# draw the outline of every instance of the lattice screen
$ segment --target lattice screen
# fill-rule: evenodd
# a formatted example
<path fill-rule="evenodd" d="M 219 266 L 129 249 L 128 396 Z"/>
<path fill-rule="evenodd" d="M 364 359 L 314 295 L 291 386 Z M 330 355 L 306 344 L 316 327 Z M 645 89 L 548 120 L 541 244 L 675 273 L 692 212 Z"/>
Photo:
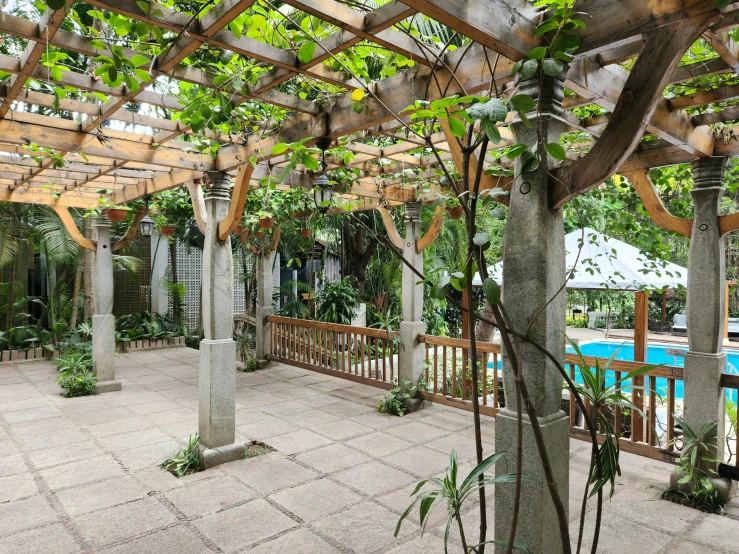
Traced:
<path fill-rule="evenodd" d="M 114 315 L 118 316 L 145 311 L 149 310 L 149 302 L 151 275 L 151 265 L 150 261 L 151 251 L 151 244 L 150 237 L 146 237 L 139 234 L 125 250 L 124 255 L 138 257 L 142 262 L 139 269 L 135 273 L 118 271 L 114 271 Z"/>
<path fill-rule="evenodd" d="M 200 310 L 203 251 L 194 247 L 188 247 L 183 243 L 177 242 L 177 278 L 178 282 L 185 284 L 187 290 L 185 300 L 183 321 L 192 331 L 198 328 Z M 245 300 L 244 267 L 241 251 L 234 255 L 234 313 L 243 313 L 246 305 Z M 252 273 L 252 259 L 251 255 L 247 259 L 247 274 Z M 171 273 L 171 261 L 168 250 L 168 273 Z M 169 313 L 172 314 L 172 300 L 170 296 L 169 303 Z"/>

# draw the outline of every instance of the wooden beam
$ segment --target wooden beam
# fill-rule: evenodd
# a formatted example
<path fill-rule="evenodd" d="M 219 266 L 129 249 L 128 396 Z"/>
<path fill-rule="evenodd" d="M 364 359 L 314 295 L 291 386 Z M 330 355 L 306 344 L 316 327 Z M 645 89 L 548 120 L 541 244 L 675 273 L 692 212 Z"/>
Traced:
<path fill-rule="evenodd" d="M 131 223 L 125 236 L 120 240 L 115 242 L 111 247 L 112 251 L 119 251 L 129 244 L 137 234 L 139 230 L 141 221 L 147 215 L 147 210 L 145 206 L 140 206 Z"/>
<path fill-rule="evenodd" d="M 384 206 L 379 206 L 375 209 L 380 213 L 386 228 L 388 236 L 392 244 L 401 251 L 403 250 L 405 241 L 400 235 L 395 224 L 395 222 L 392 216 Z"/>
<path fill-rule="evenodd" d="M 646 34 L 643 52 L 632 69 L 615 109 L 600 139 L 586 155 L 578 161 L 568 166 L 554 170 L 552 182 L 554 188 L 552 207 L 556 209 L 572 198 L 597 186 L 613 175 L 634 151 L 661 99 L 667 78 L 672 72 L 687 48 L 713 23 L 719 19 L 712 11 L 708 16 L 702 16 L 659 28 Z"/>
<path fill-rule="evenodd" d="M 96 243 L 86 238 L 78 229 L 67 207 L 55 206 L 51 206 L 61 221 L 65 229 L 72 239 L 80 246 L 94 252 L 96 249 Z"/>
<path fill-rule="evenodd" d="M 652 220 L 662 228 L 688 237 L 691 235 L 693 220 L 692 218 L 679 218 L 674 216 L 667 211 L 657 193 L 655 188 L 648 175 L 648 170 L 644 169 L 625 173 L 621 172 L 630 182 L 639 195 L 645 209 Z"/>
<path fill-rule="evenodd" d="M 446 212 L 443 206 L 437 206 L 431 223 L 425 235 L 422 237 L 416 240 L 416 249 L 417 253 L 421 253 L 425 249 L 436 241 L 442 229 Z"/>
<path fill-rule="evenodd" d="M 236 177 L 228 212 L 225 218 L 217 223 L 218 227 L 218 238 L 222 241 L 226 240 L 239 224 L 243 214 L 250 181 L 254 168 L 251 162 L 240 166 Z"/>

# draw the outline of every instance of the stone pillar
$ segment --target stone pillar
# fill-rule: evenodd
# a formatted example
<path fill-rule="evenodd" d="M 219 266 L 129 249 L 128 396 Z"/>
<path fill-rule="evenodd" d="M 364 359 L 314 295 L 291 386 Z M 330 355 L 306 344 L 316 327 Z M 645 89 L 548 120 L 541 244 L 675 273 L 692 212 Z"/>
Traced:
<path fill-rule="evenodd" d="M 270 324 L 267 317 L 274 315 L 273 300 L 274 278 L 272 260 L 271 256 L 267 256 L 263 253 L 260 253 L 257 260 L 257 296 L 256 319 L 256 334 L 255 359 L 260 366 L 266 365 L 268 361 L 267 356 L 270 352 L 271 347 L 270 340 Z"/>
<path fill-rule="evenodd" d="M 156 229 L 153 229 L 150 239 L 151 273 L 150 293 L 151 297 L 151 311 L 157 313 L 166 315 L 169 310 L 168 303 L 169 297 L 167 289 L 162 285 L 166 279 L 166 275 L 168 264 L 168 242 L 165 237 L 161 236 Z"/>
<path fill-rule="evenodd" d="M 101 218 L 93 224 L 97 243 L 94 255 L 93 272 L 92 356 L 93 360 L 93 372 L 97 378 L 96 392 L 101 393 L 121 390 L 121 382 L 115 380 L 115 319 L 113 315 L 113 272 L 112 253 L 110 235 L 110 223 L 105 219 Z"/>
<path fill-rule="evenodd" d="M 511 317 L 513 328 L 522 335 L 528 329 L 531 317 L 538 314 L 530 327 L 531 336 L 563 362 L 565 354 L 565 332 L 566 297 L 561 288 L 566 275 L 564 231 L 562 210 L 550 210 L 550 180 L 544 167 L 524 173 L 522 169 L 524 159 L 516 159 L 515 178 L 511 192 L 508 221 L 504 239 L 503 278 L 503 303 Z M 528 343 L 522 343 L 522 372 L 541 427 L 558 490 L 566 511 L 568 507 L 569 479 L 569 419 L 560 408 L 563 380 L 558 370 L 541 352 Z M 534 480 L 524 480 L 516 538 L 526 544 L 533 554 L 554 554 L 563 552 L 558 522 L 548 488 L 528 415 L 523 411 L 523 474 Z M 511 125 L 517 143 L 524 143 L 531 150 L 538 148 L 540 156 L 554 162 L 545 151 L 546 143 L 558 142 L 564 127 L 562 119 L 563 80 L 537 76 L 521 82 L 517 92 L 538 98 L 538 115 L 531 117 L 532 129 L 519 122 Z M 515 472 L 517 436 L 514 371 L 509 359 L 503 355 L 503 372 L 506 406 L 495 419 L 495 450 L 509 452 L 494 468 L 498 475 Z M 514 496 L 514 486 L 497 486 L 495 492 L 495 539 L 508 539 Z M 496 553 L 505 553 L 506 547 L 496 546 Z M 537 129 L 544 138 L 538 141 Z"/>
<path fill-rule="evenodd" d="M 402 303 L 403 319 L 400 325 L 401 346 L 398 355 L 398 377 L 399 383 L 410 382 L 415 385 L 423 374 L 425 355 L 424 345 L 417 340 L 418 334 L 425 334 L 425 324 L 422 319 L 423 299 L 423 285 L 418 283 L 422 280 L 413 270 L 404 263 L 402 270 Z M 417 202 L 407 202 L 405 215 L 406 237 L 404 244 L 403 257 L 418 271 L 423 275 L 423 253 L 416 252 L 416 242 L 421 236 L 421 204 Z"/>
<path fill-rule="evenodd" d="M 208 217 L 203 256 L 202 306 L 204 338 L 200 343 L 199 396 L 199 430 L 205 466 L 208 467 L 243 457 L 244 444 L 235 445 L 235 385 L 236 351 L 233 339 L 233 263 L 230 237 L 223 241 L 218 240 L 218 224 L 227 214 L 229 207 L 229 175 L 221 172 L 214 172 L 208 174 L 213 184 L 205 200 Z"/>
<path fill-rule="evenodd" d="M 718 421 L 718 426 L 710 443 L 716 452 L 709 457 L 722 460 L 724 453 L 724 431 L 725 409 L 725 391 L 720 385 L 720 380 L 726 369 L 726 354 L 722 352 L 725 318 L 725 261 L 724 242 L 719 230 L 720 203 L 724 190 L 722 186 L 726 157 L 709 157 L 693 161 L 694 187 L 692 191 L 694 206 L 694 217 L 691 235 L 688 266 L 687 317 L 689 351 L 685 354 L 684 367 L 684 421 L 696 433 L 707 423 Z M 714 475 L 711 479 L 721 499 L 728 502 L 732 488 L 731 481 Z M 676 473 L 671 476 L 671 486 L 677 489 L 680 476 Z M 702 471 L 708 472 L 717 470 L 717 463 L 706 464 Z M 693 483 L 685 483 L 683 487 L 691 488 Z"/>

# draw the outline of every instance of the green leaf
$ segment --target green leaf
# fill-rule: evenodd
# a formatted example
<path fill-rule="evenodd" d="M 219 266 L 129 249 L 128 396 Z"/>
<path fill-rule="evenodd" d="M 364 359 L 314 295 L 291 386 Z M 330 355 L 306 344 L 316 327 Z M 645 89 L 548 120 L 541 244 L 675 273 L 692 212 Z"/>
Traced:
<path fill-rule="evenodd" d="M 271 151 L 272 155 L 277 155 L 281 154 L 285 152 L 290 148 L 290 144 L 285 142 L 281 143 L 279 143 L 274 146 L 273 147 Z"/>
<path fill-rule="evenodd" d="M 500 132 L 494 122 L 487 118 L 481 120 L 481 126 L 483 130 L 486 134 L 489 140 L 495 144 L 497 144 L 500 142 L 501 138 Z"/>
<path fill-rule="evenodd" d="M 62 77 L 62 74 L 61 69 L 57 66 L 52 66 L 51 69 L 51 75 L 54 81 L 61 81 Z"/>
<path fill-rule="evenodd" d="M 510 108 L 520 113 L 527 113 L 535 109 L 536 104 L 535 100 L 530 96 L 526 94 L 517 94 L 510 98 L 509 102 Z"/>
<path fill-rule="evenodd" d="M 135 69 L 134 72 L 137 77 L 142 81 L 147 82 L 151 82 L 152 79 L 150 74 L 146 71 L 142 69 Z"/>
<path fill-rule="evenodd" d="M 49 8 L 53 10 L 59 10 L 65 7 L 66 1 L 64 0 L 46 0 L 46 3 Z"/>
<path fill-rule="evenodd" d="M 538 62 L 535 60 L 526 60 L 522 65 L 520 71 L 520 75 L 521 79 L 530 79 L 535 75 L 538 68 Z"/>
<path fill-rule="evenodd" d="M 487 278 L 483 285 L 483 290 L 486 300 L 492 305 L 499 305 L 501 298 L 501 291 L 499 286 L 493 278 Z"/>
<path fill-rule="evenodd" d="M 111 83 L 116 81 L 118 77 L 118 73 L 115 67 L 111 65 L 108 69 L 108 76 L 111 82 Z"/>
<path fill-rule="evenodd" d="M 302 43 L 299 49 L 298 58 L 301 63 L 307 63 L 311 61 L 314 55 L 316 48 L 316 43 L 311 40 Z"/>
<path fill-rule="evenodd" d="M 465 124 L 459 119 L 455 117 L 449 117 L 448 120 L 451 131 L 454 136 L 458 138 L 462 138 L 465 134 L 466 130 Z"/>
<path fill-rule="evenodd" d="M 477 103 L 470 106 L 466 109 L 467 114 L 474 120 L 479 120 L 488 119 L 493 122 L 500 122 L 505 121 L 508 113 L 508 109 L 503 101 L 498 98 L 493 98 L 484 103 Z"/>
<path fill-rule="evenodd" d="M 555 77 L 559 76 L 564 68 L 563 64 L 559 61 L 553 58 L 547 58 L 542 61 L 542 69 L 548 76 Z"/>
<path fill-rule="evenodd" d="M 90 44 L 96 49 L 100 49 L 105 50 L 106 48 L 105 44 L 101 41 L 97 39 L 93 39 Z"/>
<path fill-rule="evenodd" d="M 486 232 L 477 232 L 473 238 L 474 245 L 481 246 L 489 245 L 490 241 L 490 234 Z"/>
<path fill-rule="evenodd" d="M 716 5 L 717 9 L 723 9 L 729 6 L 733 1 L 734 0 L 716 0 Z"/>
<path fill-rule="evenodd" d="M 558 160 L 564 160 L 566 157 L 566 153 L 563 147 L 558 143 L 551 142 L 546 145 L 546 149 L 550 156 Z"/>
<path fill-rule="evenodd" d="M 543 60 L 546 55 L 547 51 L 547 47 L 541 46 L 542 47 L 537 47 L 531 50 L 528 55 L 528 59 L 533 60 Z"/>
<path fill-rule="evenodd" d="M 150 63 L 150 59 L 146 56 L 140 54 L 136 54 L 130 60 L 134 67 L 139 67 L 147 64 Z"/>
<path fill-rule="evenodd" d="M 519 143 L 510 147 L 506 156 L 510 159 L 514 159 L 518 157 L 527 151 L 527 146 L 523 144 Z"/>

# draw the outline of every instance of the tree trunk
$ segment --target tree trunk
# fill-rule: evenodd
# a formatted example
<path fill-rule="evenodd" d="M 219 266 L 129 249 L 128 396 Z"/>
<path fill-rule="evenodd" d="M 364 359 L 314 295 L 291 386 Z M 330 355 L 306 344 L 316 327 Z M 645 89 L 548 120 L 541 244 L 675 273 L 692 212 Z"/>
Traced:
<path fill-rule="evenodd" d="M 357 283 L 357 290 L 360 300 L 364 300 L 367 267 L 378 246 L 378 241 L 368 241 L 366 231 L 363 226 L 356 226 L 352 225 L 350 220 L 347 220 L 342 227 L 342 242 L 344 258 L 342 269 L 342 274 L 346 276 L 350 276 L 355 278 Z"/>
<path fill-rule="evenodd" d="M 93 286 L 92 271 L 94 260 L 94 252 L 87 249 L 83 249 L 82 260 L 84 268 L 83 275 L 83 317 L 85 322 L 89 321 L 93 314 Z M 92 219 L 86 218 L 84 222 L 83 232 L 85 237 L 89 239 L 93 239 Z"/>

